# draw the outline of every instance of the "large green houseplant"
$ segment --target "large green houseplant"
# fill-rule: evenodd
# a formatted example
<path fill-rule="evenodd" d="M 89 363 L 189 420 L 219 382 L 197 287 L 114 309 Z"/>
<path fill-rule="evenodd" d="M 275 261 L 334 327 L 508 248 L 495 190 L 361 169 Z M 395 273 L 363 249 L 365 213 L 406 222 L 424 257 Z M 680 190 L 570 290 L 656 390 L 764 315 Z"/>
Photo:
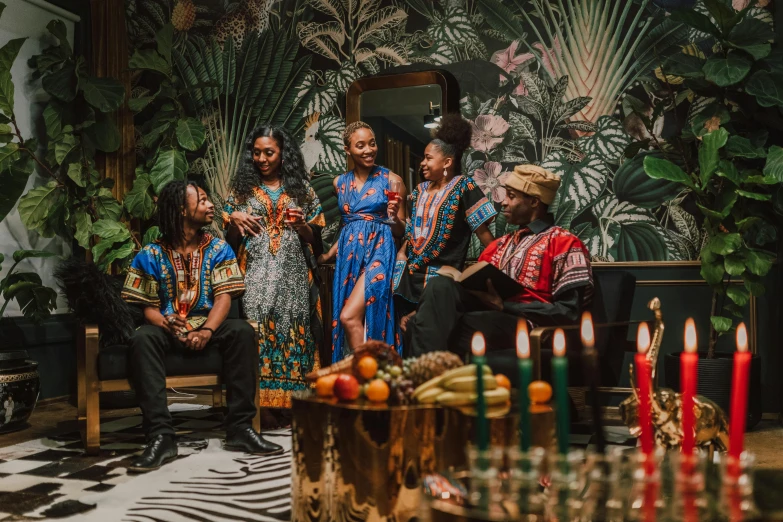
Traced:
<path fill-rule="evenodd" d="M 783 130 L 783 53 L 770 45 L 774 35 L 770 25 L 749 15 L 750 7 L 738 11 L 720 0 L 704 0 L 707 14 L 691 9 L 674 12 L 671 18 L 689 26 L 694 34 L 703 36 L 701 48 L 707 53 L 679 52 L 668 57 L 661 65 L 664 78 L 681 78 L 687 90 L 678 100 L 692 99 L 682 131 L 661 145 L 663 156 L 649 155 L 644 158 L 644 170 L 652 178 L 677 183 L 690 192 L 702 216 L 705 239 L 700 252 L 701 275 L 714 291 L 707 361 L 702 360 L 700 393 L 709 393 L 708 383 L 724 383 L 713 398 L 724 406 L 728 403 L 730 380 L 730 360 L 720 359 L 715 347 L 719 335 L 732 331 L 750 298 L 764 294 L 763 279 L 772 269 L 779 216 L 783 207 L 783 150 L 769 135 Z M 677 373 L 676 361 L 667 365 L 667 373 Z M 673 90 L 668 106 L 677 106 Z M 721 375 L 708 374 L 719 365 Z"/>

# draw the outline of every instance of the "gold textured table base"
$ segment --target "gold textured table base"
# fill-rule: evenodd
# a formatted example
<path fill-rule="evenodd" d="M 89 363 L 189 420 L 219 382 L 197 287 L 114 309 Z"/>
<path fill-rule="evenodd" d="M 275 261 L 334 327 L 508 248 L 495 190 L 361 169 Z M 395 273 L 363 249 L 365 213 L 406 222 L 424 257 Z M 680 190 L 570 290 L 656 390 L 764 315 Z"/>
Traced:
<path fill-rule="evenodd" d="M 334 400 L 320 399 L 306 393 L 298 393 L 293 398 L 292 445 L 293 449 L 292 490 L 292 520 L 296 522 L 352 520 L 405 522 L 418 516 L 421 497 L 421 476 L 446 469 L 466 467 L 465 448 L 472 439 L 472 418 L 457 410 L 432 406 L 410 406 L 394 407 L 339 403 Z M 490 420 L 490 431 L 493 445 L 502 446 L 517 444 L 517 414 L 510 413 Z M 554 431 L 553 415 L 551 411 L 534 415 L 533 443 L 541 445 L 551 445 Z"/>

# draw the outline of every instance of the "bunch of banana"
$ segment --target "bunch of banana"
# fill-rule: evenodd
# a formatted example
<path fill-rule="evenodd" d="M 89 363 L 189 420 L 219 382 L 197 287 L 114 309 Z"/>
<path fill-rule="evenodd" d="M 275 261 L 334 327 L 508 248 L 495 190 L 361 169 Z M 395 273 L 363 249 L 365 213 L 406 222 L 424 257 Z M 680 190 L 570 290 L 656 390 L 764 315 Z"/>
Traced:
<path fill-rule="evenodd" d="M 476 388 L 477 378 L 475 365 L 466 365 L 448 371 L 439 376 L 432 379 L 419 386 L 413 393 L 413 399 L 422 404 L 431 404 L 436 403 L 446 406 L 460 407 L 474 405 L 477 399 Z M 484 397 L 486 403 L 489 407 L 504 404 L 509 400 L 510 393 L 507 389 L 499 387 L 489 367 L 483 366 Z"/>

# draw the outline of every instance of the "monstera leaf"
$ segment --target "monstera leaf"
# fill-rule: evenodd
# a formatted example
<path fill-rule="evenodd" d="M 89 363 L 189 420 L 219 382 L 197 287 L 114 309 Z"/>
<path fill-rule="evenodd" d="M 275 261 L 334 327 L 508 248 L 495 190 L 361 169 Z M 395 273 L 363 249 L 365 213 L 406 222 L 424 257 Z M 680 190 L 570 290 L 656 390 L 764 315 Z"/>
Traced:
<path fill-rule="evenodd" d="M 680 184 L 664 179 L 655 179 L 648 176 L 644 169 L 644 158 L 649 155 L 663 158 L 662 154 L 655 152 L 648 153 L 644 152 L 636 155 L 630 160 L 625 162 L 615 173 L 613 183 L 613 189 L 617 199 L 647 209 L 654 209 L 660 207 L 663 203 L 671 200 L 681 192 L 682 188 Z"/>

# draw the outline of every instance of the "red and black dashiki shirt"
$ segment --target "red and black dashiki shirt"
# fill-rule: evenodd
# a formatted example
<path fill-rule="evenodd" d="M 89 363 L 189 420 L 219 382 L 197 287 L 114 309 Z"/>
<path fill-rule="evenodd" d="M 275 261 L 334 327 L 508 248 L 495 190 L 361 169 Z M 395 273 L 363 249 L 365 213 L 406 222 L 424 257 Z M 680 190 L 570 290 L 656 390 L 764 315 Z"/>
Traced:
<path fill-rule="evenodd" d="M 505 303 L 504 311 L 518 315 L 524 315 L 536 324 L 544 324 L 562 319 L 572 322 L 577 320 L 579 312 L 588 304 L 592 296 L 593 282 L 588 251 L 582 242 L 571 232 L 553 225 L 548 220 L 539 219 L 515 232 L 499 238 L 486 247 L 478 261 L 485 261 L 499 268 L 524 287 L 524 291 Z M 546 321 L 537 316 L 548 316 Z M 548 307 L 556 304 L 561 306 Z"/>

